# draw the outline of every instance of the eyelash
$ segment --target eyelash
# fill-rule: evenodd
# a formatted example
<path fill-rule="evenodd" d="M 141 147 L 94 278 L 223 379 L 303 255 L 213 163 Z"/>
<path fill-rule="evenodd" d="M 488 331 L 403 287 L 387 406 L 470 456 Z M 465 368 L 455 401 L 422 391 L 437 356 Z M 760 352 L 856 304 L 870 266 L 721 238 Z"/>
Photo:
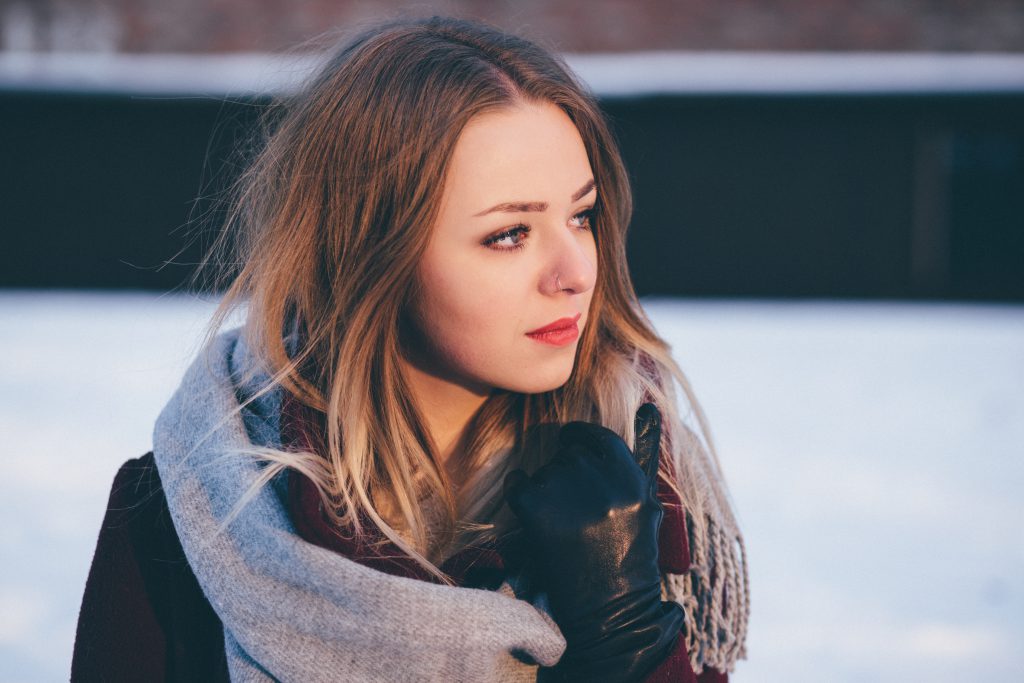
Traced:
<path fill-rule="evenodd" d="M 530 232 L 531 228 L 524 224 L 517 224 L 509 229 L 491 237 L 484 241 L 484 245 L 496 251 L 512 251 L 521 249 L 525 247 L 525 240 L 521 239 L 518 243 L 508 247 L 491 247 L 490 245 L 509 237 L 518 233 L 524 236 Z M 585 225 L 582 229 L 591 230 L 594 216 L 596 212 L 596 208 L 591 208 L 573 215 L 573 218 L 585 217 Z"/>

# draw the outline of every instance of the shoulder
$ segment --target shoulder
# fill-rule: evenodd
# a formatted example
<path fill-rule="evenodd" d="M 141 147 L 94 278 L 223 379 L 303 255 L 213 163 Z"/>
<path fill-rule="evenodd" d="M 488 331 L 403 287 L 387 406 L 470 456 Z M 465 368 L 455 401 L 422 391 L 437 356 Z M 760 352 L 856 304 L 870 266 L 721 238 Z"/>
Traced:
<path fill-rule="evenodd" d="M 182 550 L 169 513 L 152 452 L 125 462 L 115 475 L 88 576 L 79 615 L 72 665 L 72 680 L 117 677 L 123 674 L 161 681 L 187 670 L 206 680 L 221 669 L 224 659 L 222 626 L 202 592 Z"/>
<path fill-rule="evenodd" d="M 100 541 L 104 540 L 104 535 L 117 543 L 116 551 L 129 553 L 137 560 L 140 570 L 168 563 L 187 570 L 187 564 L 169 512 L 160 477 L 151 451 L 142 456 L 126 461 L 115 474 L 100 532 Z"/>
<path fill-rule="evenodd" d="M 163 495 L 159 474 L 151 451 L 142 456 L 125 461 L 115 475 L 109 497 L 104 527 L 118 527 L 141 523 L 140 517 L 145 514 L 151 515 L 166 512 L 166 500 Z"/>

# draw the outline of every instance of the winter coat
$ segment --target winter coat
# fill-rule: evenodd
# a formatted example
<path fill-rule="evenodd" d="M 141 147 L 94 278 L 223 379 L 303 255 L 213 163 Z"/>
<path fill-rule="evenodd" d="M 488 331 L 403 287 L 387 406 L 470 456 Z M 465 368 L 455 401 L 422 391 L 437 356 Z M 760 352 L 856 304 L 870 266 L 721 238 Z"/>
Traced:
<path fill-rule="evenodd" d="M 197 581 L 184 554 L 169 513 L 151 451 L 124 464 L 116 474 L 85 589 L 78 622 L 71 672 L 72 681 L 228 681 L 223 626 Z M 298 533 L 309 542 L 334 551 L 382 572 L 434 581 L 412 561 L 388 560 L 350 543 L 332 531 L 320 509 L 318 494 L 309 479 L 288 471 L 289 510 Z M 493 589 L 500 585 L 504 563 L 492 545 L 462 550 L 441 566 L 460 586 Z M 659 540 L 662 571 L 685 572 L 690 561 L 680 507 L 667 505 Z M 693 672 L 681 637 L 674 651 L 645 681 L 649 683 L 727 683 L 728 675 L 707 668 L 698 678 Z M 303 437 L 309 415 L 297 404 L 286 400 L 282 412 L 282 431 L 292 440 Z M 658 494 L 663 503 L 677 502 L 673 492 L 659 480 Z"/>

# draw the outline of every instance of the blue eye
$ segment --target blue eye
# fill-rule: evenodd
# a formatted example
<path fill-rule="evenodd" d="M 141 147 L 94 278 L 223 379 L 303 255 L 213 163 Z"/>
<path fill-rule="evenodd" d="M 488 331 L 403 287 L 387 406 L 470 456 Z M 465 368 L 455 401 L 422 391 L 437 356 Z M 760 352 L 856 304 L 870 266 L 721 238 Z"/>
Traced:
<path fill-rule="evenodd" d="M 496 251 L 509 251 L 521 249 L 525 247 L 526 239 L 526 235 L 531 231 L 530 227 L 524 224 L 517 224 L 509 229 L 491 237 L 483 242 L 484 245 Z M 571 218 L 574 220 L 579 220 L 583 223 L 579 229 L 592 230 L 592 221 L 595 210 L 592 208 L 576 214 Z M 512 239 L 517 238 L 514 242 L 509 242 L 507 246 L 496 247 L 492 246 L 504 240 Z"/>
<path fill-rule="evenodd" d="M 524 224 L 519 224 L 506 231 L 487 239 L 484 244 L 489 247 L 504 240 L 514 237 L 519 237 L 518 241 L 512 242 L 508 246 L 498 247 L 495 249 L 500 251 L 505 250 L 505 251 L 524 248 L 525 244 L 525 235 L 530 232 L 530 228 Z"/>
<path fill-rule="evenodd" d="M 592 221 L 595 210 L 592 208 L 576 214 L 573 218 L 576 219 L 582 217 L 583 223 L 582 228 L 587 229 L 592 229 Z"/>

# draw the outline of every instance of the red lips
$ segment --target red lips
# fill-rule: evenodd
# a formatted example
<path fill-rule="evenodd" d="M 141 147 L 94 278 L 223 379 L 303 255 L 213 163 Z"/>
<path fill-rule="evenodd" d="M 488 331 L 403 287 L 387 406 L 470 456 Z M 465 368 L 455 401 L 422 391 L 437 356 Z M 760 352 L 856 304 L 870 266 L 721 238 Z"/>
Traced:
<path fill-rule="evenodd" d="M 532 335 L 540 334 L 562 330 L 569 328 L 574 327 L 581 316 L 581 313 L 577 313 L 574 317 L 563 317 L 543 327 L 528 332 L 525 334 Z"/>

